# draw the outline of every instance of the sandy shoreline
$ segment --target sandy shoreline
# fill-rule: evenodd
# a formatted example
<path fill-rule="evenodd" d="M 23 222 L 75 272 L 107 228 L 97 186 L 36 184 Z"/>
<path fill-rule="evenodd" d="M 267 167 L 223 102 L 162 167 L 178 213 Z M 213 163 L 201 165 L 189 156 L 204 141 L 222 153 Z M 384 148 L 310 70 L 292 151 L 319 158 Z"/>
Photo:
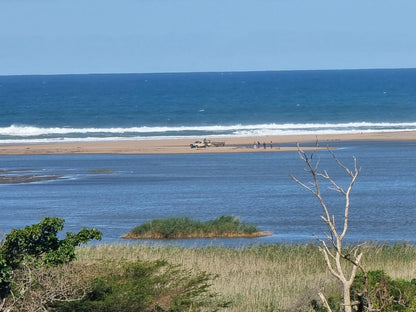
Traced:
<path fill-rule="evenodd" d="M 187 154 L 210 153 L 259 152 L 273 152 L 292 151 L 296 150 L 296 143 L 307 143 L 319 141 L 323 146 L 330 146 L 330 142 L 349 141 L 416 141 L 416 131 L 408 131 L 404 132 L 381 132 L 349 134 L 307 135 L 269 136 L 259 137 L 240 137 L 218 138 L 209 138 L 213 141 L 225 141 L 225 147 L 194 148 L 192 150 L 189 145 L 194 139 L 145 140 L 94 142 L 82 142 L 60 143 L 36 144 L 26 144 L 0 145 L 0 155 L 35 155 L 58 154 Z M 253 149 L 253 143 L 258 141 L 267 143 L 267 148 Z M 268 145 L 273 141 L 273 149 Z"/>

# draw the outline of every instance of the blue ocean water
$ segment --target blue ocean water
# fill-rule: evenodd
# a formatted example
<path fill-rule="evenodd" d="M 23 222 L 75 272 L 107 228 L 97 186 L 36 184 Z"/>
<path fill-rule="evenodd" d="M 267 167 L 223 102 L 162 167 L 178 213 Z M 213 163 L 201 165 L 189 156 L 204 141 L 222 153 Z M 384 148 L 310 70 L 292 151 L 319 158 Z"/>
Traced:
<path fill-rule="evenodd" d="M 234 73 L 146 74 L 104 75 L 20 76 L 0 76 L 0 145 L 12 143 L 186 137 L 281 134 L 416 130 L 416 69 L 397 70 L 305 71 Z M 312 195 L 290 179 L 288 173 L 307 179 L 297 153 L 238 153 L 231 154 L 149 155 L 62 155 L 0 156 L 0 169 L 25 169 L 24 174 L 59 175 L 61 179 L 43 182 L 0 185 L 0 233 L 7 233 L 12 229 L 39 222 L 43 216 L 56 216 L 66 219 L 65 231 L 78 231 L 82 226 L 97 227 L 104 233 L 103 242 L 121 242 L 120 236 L 138 224 L 155 218 L 187 216 L 204 221 L 224 215 L 233 215 L 275 234 L 265 238 L 168 241 L 188 245 L 220 244 L 237 246 L 256 243 L 309 242 L 326 231 L 320 217 L 321 209 Z M 415 177 L 416 163 L 416 142 L 338 142 L 336 153 L 350 167 L 355 154 L 362 171 L 352 194 L 351 218 L 348 239 L 352 241 L 376 240 L 385 242 L 406 241 L 416 243 Z M 335 166 L 327 152 L 320 152 L 321 164 L 341 185 L 349 182 Z M 331 192 L 325 197 L 339 218 L 343 203 Z M 95 169 L 110 169 L 98 174 Z"/>
<path fill-rule="evenodd" d="M 139 139 L 172 137 L 276 135 L 283 134 L 355 132 L 378 130 L 385 131 L 416 129 L 416 69 L 390 69 L 384 70 L 285 71 L 275 72 L 193 73 L 159 74 L 60 75 L 56 76 L 0 76 L 0 143 L 128 139 Z"/>

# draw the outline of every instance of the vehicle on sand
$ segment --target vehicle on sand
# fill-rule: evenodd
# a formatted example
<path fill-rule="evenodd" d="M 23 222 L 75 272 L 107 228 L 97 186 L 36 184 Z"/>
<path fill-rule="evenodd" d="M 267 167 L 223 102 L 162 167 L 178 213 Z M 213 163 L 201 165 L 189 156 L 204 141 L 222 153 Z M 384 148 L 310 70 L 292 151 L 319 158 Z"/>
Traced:
<path fill-rule="evenodd" d="M 190 144 L 190 147 L 193 148 L 204 148 L 212 146 L 218 147 L 223 146 L 225 146 L 225 142 L 212 142 L 209 140 L 203 139 L 205 140 L 198 140 Z"/>

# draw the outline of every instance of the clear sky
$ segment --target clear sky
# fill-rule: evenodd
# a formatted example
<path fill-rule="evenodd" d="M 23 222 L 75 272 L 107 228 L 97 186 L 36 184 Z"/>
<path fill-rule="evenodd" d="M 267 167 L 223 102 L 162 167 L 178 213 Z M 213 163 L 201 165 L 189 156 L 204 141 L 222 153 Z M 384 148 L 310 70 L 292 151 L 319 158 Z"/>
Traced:
<path fill-rule="evenodd" d="M 0 0 L 0 75 L 17 74 L 111 73 L 230 71 L 366 68 L 397 68 L 416 67 L 416 0 L 171 0 Z"/>

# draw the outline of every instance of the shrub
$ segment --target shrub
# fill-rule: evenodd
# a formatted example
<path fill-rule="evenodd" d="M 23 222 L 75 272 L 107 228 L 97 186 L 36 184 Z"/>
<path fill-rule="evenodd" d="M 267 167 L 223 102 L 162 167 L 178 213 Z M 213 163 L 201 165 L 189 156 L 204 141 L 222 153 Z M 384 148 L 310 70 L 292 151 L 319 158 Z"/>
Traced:
<path fill-rule="evenodd" d="M 197 311 L 210 296 L 208 292 L 209 282 L 213 276 L 203 273 L 194 275 L 189 271 L 181 269 L 162 260 L 156 261 L 147 261 L 125 262 L 118 266 L 113 263 L 108 266 L 105 273 L 93 280 L 92 289 L 81 301 L 55 304 L 54 309 L 58 312 L 109 311 L 113 312 L 146 311 L 168 311 L 172 312 L 179 311 Z"/>
<path fill-rule="evenodd" d="M 57 312 L 74 311 L 171 311 L 199 311 L 199 307 L 211 302 L 212 294 L 207 291 L 213 276 L 204 272 L 196 274 L 162 260 L 154 261 L 136 261 L 132 262 L 120 261 L 111 262 L 97 261 L 85 263 L 75 261 L 75 247 L 94 238 L 101 239 L 101 233 L 95 229 L 82 229 L 76 234 L 68 232 L 63 240 L 57 239 L 57 233 L 63 228 L 64 220 L 56 218 L 45 218 L 40 223 L 26 227 L 21 230 L 14 230 L 5 237 L 4 243 L 0 248 L 0 276 L 1 290 L 0 311 L 53 311 Z"/>
<path fill-rule="evenodd" d="M 382 270 L 376 270 L 367 272 L 367 290 L 364 276 L 362 272 L 358 273 L 351 288 L 351 296 L 354 302 L 358 302 L 358 311 L 403 312 L 411 312 L 415 311 L 416 305 L 416 279 L 409 281 L 398 279 L 394 280 Z M 328 301 L 332 310 L 337 311 L 341 311 L 341 298 L 340 294 L 334 294 L 328 297 Z M 314 311 L 321 312 L 328 311 L 314 300 L 311 304 Z"/>
<path fill-rule="evenodd" d="M 75 259 L 75 247 L 92 239 L 101 239 L 101 233 L 96 229 L 89 229 L 83 228 L 76 234 L 68 232 L 65 238 L 61 240 L 57 237 L 57 233 L 63 229 L 64 223 L 64 219 L 46 217 L 38 224 L 27 226 L 23 229 L 13 229 L 10 233 L 6 235 L 3 243 L 0 247 L 0 295 L 3 303 L 13 287 L 19 289 L 19 293 L 21 297 L 14 296 L 12 301 L 22 301 L 33 285 L 39 286 L 40 281 L 35 280 L 32 275 L 34 269 L 39 270 L 51 265 L 51 267 L 67 263 Z M 21 279 L 19 285 L 14 285 L 16 275 Z"/>
<path fill-rule="evenodd" d="M 380 311 L 395 311 L 399 312 L 414 311 L 413 308 L 415 304 L 416 294 L 416 280 L 409 281 L 398 279 L 394 280 L 383 271 L 381 270 L 376 270 L 367 272 L 368 281 L 367 292 L 362 295 L 364 287 L 364 278 L 362 274 L 357 275 L 357 280 L 354 282 L 352 287 L 354 296 L 356 300 L 361 301 L 363 306 L 369 306 Z"/>
<path fill-rule="evenodd" d="M 13 269 L 17 268 L 23 259 L 29 257 L 44 263 L 53 264 L 59 264 L 71 261 L 75 259 L 75 247 L 92 239 L 101 239 L 102 235 L 97 229 L 89 229 L 83 228 L 76 234 L 69 232 L 66 233 L 66 238 L 61 240 L 57 237 L 57 233 L 63 229 L 64 223 L 64 219 L 46 217 L 39 223 L 31 226 L 27 226 L 23 229 L 13 229 L 10 233 L 5 236 L 4 242 L 0 249 L 0 257 L 7 265 Z"/>

